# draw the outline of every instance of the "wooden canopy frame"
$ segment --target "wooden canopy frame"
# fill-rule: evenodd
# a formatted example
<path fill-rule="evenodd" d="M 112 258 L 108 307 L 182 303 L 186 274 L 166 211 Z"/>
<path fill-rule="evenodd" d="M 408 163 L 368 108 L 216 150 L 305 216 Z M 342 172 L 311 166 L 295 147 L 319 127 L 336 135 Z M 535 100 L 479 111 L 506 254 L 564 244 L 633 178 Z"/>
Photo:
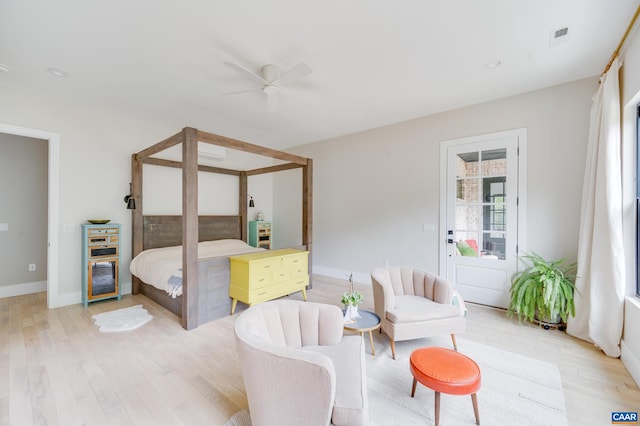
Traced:
<path fill-rule="evenodd" d="M 312 247 L 312 159 L 307 158 L 187 127 L 178 133 L 152 146 L 132 155 L 131 163 L 132 185 L 132 194 L 137 206 L 132 212 L 132 225 L 133 229 L 132 248 L 133 258 L 143 250 L 143 165 L 148 164 L 182 169 L 182 261 L 183 265 L 182 326 L 187 330 L 198 326 L 197 302 L 199 297 L 197 264 L 198 256 L 198 171 L 239 176 L 239 210 L 241 218 L 241 239 L 247 241 L 247 177 L 251 176 L 293 169 L 302 168 L 302 245 L 306 247 L 311 259 Z M 243 171 L 207 166 L 198 164 L 197 143 L 202 142 L 285 161 L 285 164 Z M 182 143 L 182 162 L 155 158 L 151 156 Z M 134 295 L 140 292 L 141 281 L 134 275 L 132 285 Z M 311 260 L 309 266 L 311 276 Z"/>

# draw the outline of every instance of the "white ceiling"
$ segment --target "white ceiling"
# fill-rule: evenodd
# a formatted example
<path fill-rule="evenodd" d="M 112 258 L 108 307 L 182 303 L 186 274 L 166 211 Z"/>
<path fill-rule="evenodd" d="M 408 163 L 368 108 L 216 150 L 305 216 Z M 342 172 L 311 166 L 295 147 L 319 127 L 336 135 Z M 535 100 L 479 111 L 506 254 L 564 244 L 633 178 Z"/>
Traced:
<path fill-rule="evenodd" d="M 0 72 L 0 87 L 11 85 L 74 102 L 87 102 L 160 119 L 172 118 L 185 125 L 275 148 L 295 146 L 600 74 L 623 34 L 640 0 L 326 0 L 320 1 L 286 0 L 116 0 L 100 1 L 0 0 L 0 63 L 10 67 L 9 72 Z M 267 113 L 265 95 L 260 92 L 224 97 L 221 93 L 255 86 L 254 82 L 223 64 L 230 60 L 256 72 L 266 63 L 273 63 L 286 70 L 303 61 L 315 71 L 280 94 L 280 111 Z M 567 41 L 550 48 L 550 32 L 569 26 Z M 51 66 L 66 71 L 67 77 L 55 77 L 45 70 Z M 492 70 L 484 65 L 499 60 L 502 65 Z"/>

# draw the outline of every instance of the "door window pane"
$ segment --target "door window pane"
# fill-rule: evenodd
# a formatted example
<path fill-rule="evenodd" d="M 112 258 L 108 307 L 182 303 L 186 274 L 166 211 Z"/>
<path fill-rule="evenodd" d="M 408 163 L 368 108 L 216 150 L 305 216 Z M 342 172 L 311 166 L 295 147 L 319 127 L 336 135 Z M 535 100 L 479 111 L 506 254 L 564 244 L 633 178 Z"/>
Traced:
<path fill-rule="evenodd" d="M 456 171 L 456 195 L 455 240 L 458 256 L 465 256 L 484 257 L 488 259 L 505 259 L 506 211 L 506 177 L 507 169 L 506 148 L 495 149 L 457 154 Z"/>

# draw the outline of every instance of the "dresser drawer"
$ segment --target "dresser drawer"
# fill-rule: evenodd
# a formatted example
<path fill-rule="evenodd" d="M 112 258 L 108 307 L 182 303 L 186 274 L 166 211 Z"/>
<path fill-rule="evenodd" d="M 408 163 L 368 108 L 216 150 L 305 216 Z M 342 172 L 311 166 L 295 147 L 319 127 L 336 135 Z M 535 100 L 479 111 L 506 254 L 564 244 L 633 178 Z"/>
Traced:
<path fill-rule="evenodd" d="M 290 279 L 290 280 L 282 284 L 281 288 L 281 292 L 283 295 L 297 292 L 307 287 L 309 283 L 309 276 L 307 275 L 302 277 L 298 277 L 294 279 Z"/>
<path fill-rule="evenodd" d="M 279 289 L 273 286 L 268 286 L 260 288 L 254 288 L 250 289 L 233 286 L 229 286 L 229 296 L 242 301 L 250 305 L 266 301 L 280 296 Z"/>
<path fill-rule="evenodd" d="M 308 275 L 308 254 L 306 253 L 302 253 L 294 255 L 290 255 L 283 257 L 282 268 L 287 270 L 291 278 L 303 276 Z"/>

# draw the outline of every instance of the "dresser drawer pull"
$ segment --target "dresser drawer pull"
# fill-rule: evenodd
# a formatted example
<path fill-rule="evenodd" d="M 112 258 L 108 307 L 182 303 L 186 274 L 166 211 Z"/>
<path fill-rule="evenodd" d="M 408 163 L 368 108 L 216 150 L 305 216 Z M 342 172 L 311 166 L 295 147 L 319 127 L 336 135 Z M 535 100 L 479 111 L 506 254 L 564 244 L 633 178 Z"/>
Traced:
<path fill-rule="evenodd" d="M 264 269 L 270 268 L 271 265 L 266 265 L 265 264 Z"/>
<path fill-rule="evenodd" d="M 261 282 L 265 280 L 265 278 L 262 278 L 257 281 L 260 281 Z"/>
<path fill-rule="evenodd" d="M 259 293 L 258 292 L 257 296 L 261 296 L 266 294 L 267 292 L 268 291 L 263 291 L 265 292 Z"/>

